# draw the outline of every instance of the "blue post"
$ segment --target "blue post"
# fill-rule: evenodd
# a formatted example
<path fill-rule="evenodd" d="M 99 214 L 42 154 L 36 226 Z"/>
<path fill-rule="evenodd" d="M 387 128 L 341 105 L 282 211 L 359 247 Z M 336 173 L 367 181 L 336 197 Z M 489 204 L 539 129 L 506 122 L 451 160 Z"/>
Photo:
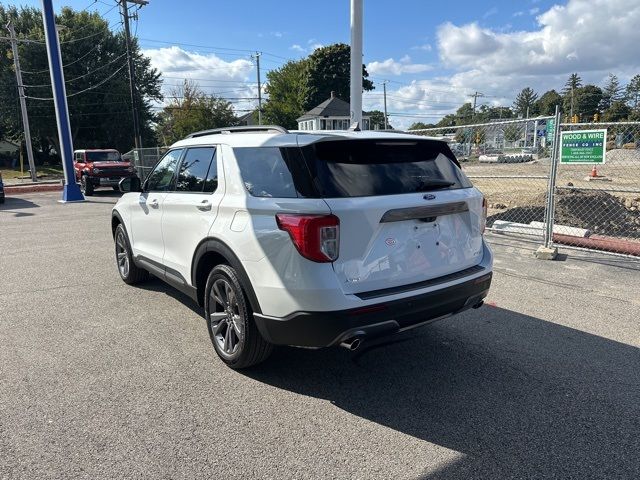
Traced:
<path fill-rule="evenodd" d="M 73 165 L 73 152 L 72 139 L 67 101 L 61 54 L 53 7 L 52 0 L 42 0 L 43 11 L 42 11 L 50 74 L 52 85 L 59 139 L 60 149 L 65 179 L 63 193 L 62 202 L 76 202 L 85 200 L 76 181 Z"/>

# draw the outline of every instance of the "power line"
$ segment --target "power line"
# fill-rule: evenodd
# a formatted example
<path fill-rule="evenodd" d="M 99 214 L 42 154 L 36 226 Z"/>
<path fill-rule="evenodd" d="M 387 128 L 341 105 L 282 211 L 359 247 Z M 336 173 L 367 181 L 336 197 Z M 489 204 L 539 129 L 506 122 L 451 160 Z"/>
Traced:
<path fill-rule="evenodd" d="M 95 85 L 89 87 L 83 90 L 69 94 L 66 94 L 67 98 L 73 97 L 94 89 L 104 84 L 110 80 L 116 75 L 123 69 L 128 65 L 124 64 L 111 75 L 99 83 Z M 53 98 L 36 97 L 30 96 L 25 97 L 35 100 L 42 100 L 44 101 L 53 100 Z"/>

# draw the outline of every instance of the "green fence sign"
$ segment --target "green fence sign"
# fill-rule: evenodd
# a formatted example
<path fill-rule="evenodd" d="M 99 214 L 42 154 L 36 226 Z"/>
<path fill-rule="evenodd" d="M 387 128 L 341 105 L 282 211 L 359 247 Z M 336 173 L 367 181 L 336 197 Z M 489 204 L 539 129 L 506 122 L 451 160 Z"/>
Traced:
<path fill-rule="evenodd" d="M 561 132 L 561 152 L 560 163 L 571 164 L 605 164 L 605 158 L 607 130 L 604 129 L 600 130 L 593 130 L 571 131 Z"/>
<path fill-rule="evenodd" d="M 548 119 L 546 125 L 546 141 L 552 143 L 553 143 L 554 138 L 555 134 L 555 119 Z"/>

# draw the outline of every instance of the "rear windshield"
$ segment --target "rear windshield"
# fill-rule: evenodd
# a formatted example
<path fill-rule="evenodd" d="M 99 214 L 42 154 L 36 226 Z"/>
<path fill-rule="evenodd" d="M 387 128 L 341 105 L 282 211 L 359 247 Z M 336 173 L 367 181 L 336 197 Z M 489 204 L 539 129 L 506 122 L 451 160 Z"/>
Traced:
<path fill-rule="evenodd" d="M 295 147 L 279 148 L 271 147 L 249 148 L 235 148 L 234 151 L 246 189 L 254 196 L 288 198 L 300 197 L 313 198 L 332 198 L 389 195 L 427 191 L 468 188 L 473 186 L 460 169 L 448 146 L 442 142 L 425 140 L 336 140 L 318 142 L 301 148 Z"/>
<path fill-rule="evenodd" d="M 343 140 L 318 142 L 301 149 L 322 197 L 348 197 L 390 195 L 435 190 L 470 188 L 472 185 L 456 164 L 447 145 L 441 142 L 420 140 L 413 141 L 399 140 Z"/>
<path fill-rule="evenodd" d="M 122 161 L 121 157 L 119 152 L 115 151 L 94 151 L 90 152 L 85 152 L 86 154 L 87 161 L 91 162 L 112 161 Z"/>

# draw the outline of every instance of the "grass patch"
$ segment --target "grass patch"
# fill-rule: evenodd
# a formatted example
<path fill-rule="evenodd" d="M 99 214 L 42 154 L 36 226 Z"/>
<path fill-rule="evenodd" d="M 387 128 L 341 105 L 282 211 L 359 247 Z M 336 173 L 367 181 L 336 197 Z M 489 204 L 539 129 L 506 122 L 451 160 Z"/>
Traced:
<path fill-rule="evenodd" d="M 62 166 L 36 166 L 37 178 L 55 178 L 64 176 Z M 28 168 L 24 170 L 22 175 L 19 168 L 0 168 L 0 172 L 4 180 L 13 179 L 19 179 L 22 177 L 25 179 L 31 179 Z"/>

